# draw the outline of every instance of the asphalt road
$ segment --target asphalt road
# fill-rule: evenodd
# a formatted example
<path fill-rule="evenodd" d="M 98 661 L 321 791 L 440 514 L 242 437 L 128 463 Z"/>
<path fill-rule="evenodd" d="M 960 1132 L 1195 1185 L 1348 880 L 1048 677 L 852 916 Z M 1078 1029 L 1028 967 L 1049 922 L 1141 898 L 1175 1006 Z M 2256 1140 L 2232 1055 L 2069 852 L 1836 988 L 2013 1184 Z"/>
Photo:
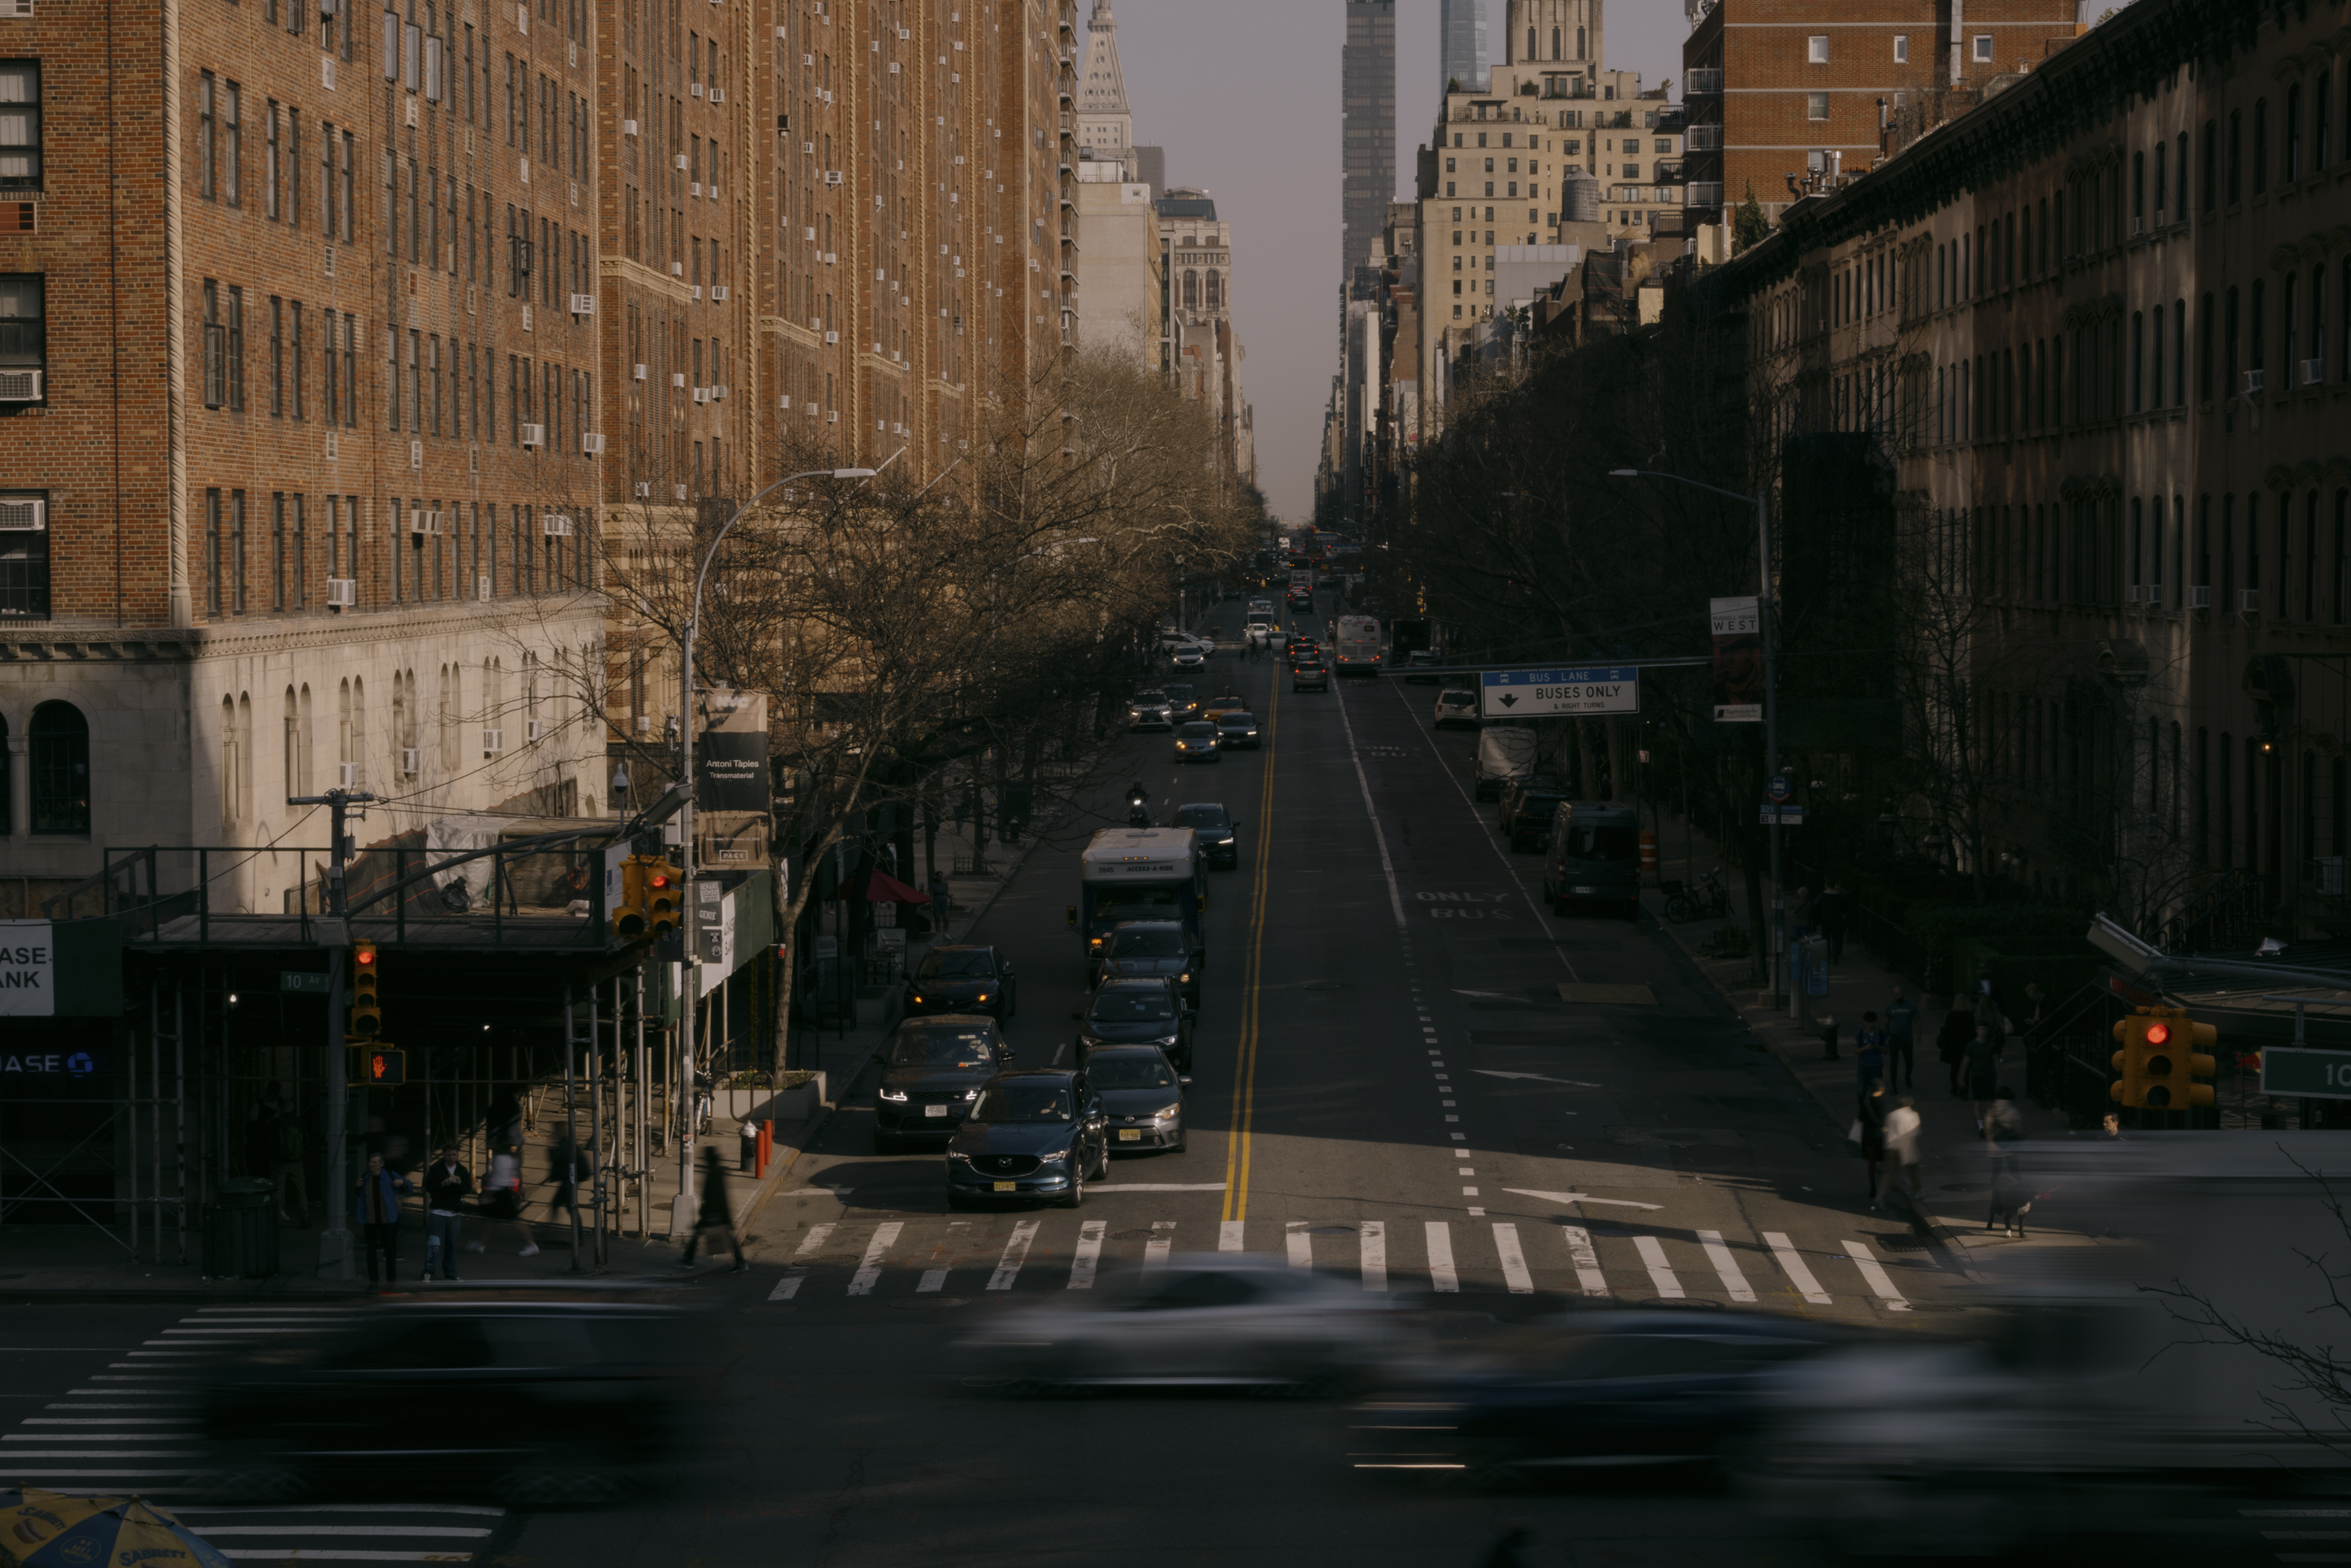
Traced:
<path fill-rule="evenodd" d="M 1183 769 L 1165 735 L 1134 736 L 1112 775 L 1144 779 L 1165 815 L 1184 800 L 1222 800 L 1243 822 L 1239 869 L 1214 874 L 1186 1152 L 1120 1157 L 1081 1208 L 948 1214 L 936 1154 L 875 1156 L 867 1102 L 849 1108 L 755 1220 L 751 1274 L 702 1280 L 719 1377 L 700 1424 L 709 1448 L 698 1481 L 676 1494 L 602 1511 L 515 1515 L 417 1497 L 405 1513 L 368 1503 L 191 1514 L 245 1560 L 867 1564 L 1071 1562 L 1477 1563 L 1507 1522 L 1532 1531 L 1531 1563 L 1782 1564 L 1819 1561 L 1819 1552 L 1706 1487 L 1615 1476 L 1556 1494 L 1493 1500 L 1353 1473 L 1343 1410 L 1311 1401 L 1196 1396 L 1008 1401 L 964 1388 L 949 1375 L 951 1341 L 982 1316 L 1059 1298 L 1092 1274 L 1141 1266 L 1146 1249 L 1267 1251 L 1437 1312 L 1515 1319 L 1582 1297 L 1698 1301 L 1923 1331 L 1965 1330 L 1974 1312 L 1903 1226 L 1868 1212 L 1839 1127 L 1793 1085 L 1667 938 L 1645 923 L 1549 916 L 1532 898 L 1535 857 L 1509 854 L 1467 788 L 1468 737 L 1430 731 L 1435 688 L 1384 678 L 1292 694 L 1279 666 L 1223 653 L 1196 685 L 1245 695 L 1264 721 L 1264 748 Z M 0 1478 L 169 1490 L 189 1459 L 172 1371 L 200 1343 L 310 1329 L 290 1310 L 0 1307 Z M 975 937 L 1008 948 L 1022 976 L 1011 1035 L 1027 1066 L 1067 1060 L 1084 978 L 1078 938 L 1064 927 L 1082 831 L 1033 851 Z M 2260 1524 L 2229 1506 L 2196 1539 L 2196 1562 L 2277 1562 Z M 1648 1001 L 1598 1001 L 1565 984 L 1645 987 Z"/>

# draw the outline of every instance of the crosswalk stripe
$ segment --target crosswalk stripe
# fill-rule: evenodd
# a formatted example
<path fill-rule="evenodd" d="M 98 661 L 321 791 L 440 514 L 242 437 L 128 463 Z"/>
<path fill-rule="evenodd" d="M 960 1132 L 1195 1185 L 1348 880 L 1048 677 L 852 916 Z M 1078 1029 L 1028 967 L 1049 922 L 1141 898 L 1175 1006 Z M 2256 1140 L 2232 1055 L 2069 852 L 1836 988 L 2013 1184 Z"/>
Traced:
<path fill-rule="evenodd" d="M 796 1258 L 809 1257 L 818 1251 L 837 1228 L 836 1224 L 829 1222 L 816 1225 L 810 1228 L 794 1254 Z"/>
<path fill-rule="evenodd" d="M 1911 1310 L 1910 1304 L 1896 1288 L 1886 1270 L 1865 1243 L 1848 1238 L 1841 1243 L 1874 1292 L 1886 1303 L 1889 1311 L 1905 1312 Z"/>
<path fill-rule="evenodd" d="M 1244 1249 L 1244 1238 L 1245 1221 L 1238 1220 L 1220 1221 L 1218 1251 L 1240 1251 Z"/>
<path fill-rule="evenodd" d="M 1816 1278 L 1785 1233 L 1778 1232 L 1763 1232 L 1762 1238 L 1805 1301 L 1816 1305 L 1832 1305 L 1832 1299 L 1820 1286 Z"/>
<path fill-rule="evenodd" d="M 1287 1221 L 1285 1239 L 1288 1260 L 1290 1267 L 1301 1270 L 1311 1270 L 1312 1266 L 1311 1239 L 1308 1232 L 1306 1220 Z"/>
<path fill-rule="evenodd" d="M 1384 1223 L 1380 1221 L 1365 1221 L 1360 1228 L 1360 1260 L 1363 1288 L 1368 1291 L 1385 1291 L 1387 1288 L 1387 1274 Z"/>
<path fill-rule="evenodd" d="M 1040 1220 L 1027 1220 L 1016 1225 L 1006 1245 L 998 1263 L 985 1289 L 991 1291 L 1008 1291 L 1011 1289 L 1041 1224 Z"/>
<path fill-rule="evenodd" d="M 880 1278 L 886 1255 L 903 1231 L 904 1221 L 889 1221 L 878 1227 L 865 1251 L 861 1267 L 850 1284 L 848 1293 L 853 1297 L 870 1294 Z"/>
<path fill-rule="evenodd" d="M 1734 1256 L 1719 1230 L 1701 1229 L 1696 1233 L 1732 1301 L 1753 1302 L 1757 1298 L 1740 1268 Z"/>
<path fill-rule="evenodd" d="M 1173 1235 L 1176 1222 L 1170 1220 L 1154 1221 L 1152 1228 L 1153 1233 L 1145 1247 L 1144 1266 L 1148 1268 L 1162 1266 L 1167 1262 L 1172 1249 Z"/>
<path fill-rule="evenodd" d="M 1067 1287 L 1071 1290 L 1089 1290 L 1093 1285 L 1108 1222 L 1102 1220 L 1089 1220 L 1082 1223 Z"/>
<path fill-rule="evenodd" d="M 1661 1244 L 1655 1236 L 1644 1234 L 1633 1238 L 1635 1248 L 1659 1297 L 1666 1299 L 1682 1299 L 1687 1295 L 1671 1267 Z"/>
<path fill-rule="evenodd" d="M 1561 1230 L 1576 1272 L 1580 1290 L 1587 1297 L 1606 1297 L 1610 1291 L 1587 1228 L 1575 1226 L 1561 1226 Z"/>
<path fill-rule="evenodd" d="M 956 1219 L 948 1224 L 946 1236 L 933 1252 L 934 1258 L 947 1258 L 949 1262 L 925 1270 L 916 1288 L 916 1293 L 937 1293 L 943 1291 L 953 1266 L 953 1260 L 963 1245 L 968 1241 L 971 1221 Z"/>
<path fill-rule="evenodd" d="M 1534 1287 L 1520 1245 L 1516 1226 L 1510 1223 L 1496 1223 L 1491 1227 L 1505 1281 L 1510 1293 L 1532 1294 Z"/>
<path fill-rule="evenodd" d="M 796 1270 L 780 1278 L 771 1291 L 768 1300 L 772 1301 L 793 1300 L 807 1275 L 805 1270 Z"/>
<path fill-rule="evenodd" d="M 1450 1242 L 1449 1227 L 1447 1222 L 1431 1221 L 1425 1224 L 1432 1290 L 1438 1292 L 1458 1293 L 1459 1289 Z"/>

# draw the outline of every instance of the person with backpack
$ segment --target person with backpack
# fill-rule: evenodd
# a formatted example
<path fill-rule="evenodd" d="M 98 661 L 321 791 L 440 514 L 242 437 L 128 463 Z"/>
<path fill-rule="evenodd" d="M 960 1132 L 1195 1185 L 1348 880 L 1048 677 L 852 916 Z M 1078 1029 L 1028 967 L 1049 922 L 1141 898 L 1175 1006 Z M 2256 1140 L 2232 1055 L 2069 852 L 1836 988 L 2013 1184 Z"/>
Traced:
<path fill-rule="evenodd" d="M 299 1118 L 282 1110 L 275 1116 L 271 1131 L 270 1176 L 276 1186 L 280 1222 L 305 1228 L 308 1222 L 306 1169 L 308 1143 Z M 295 1213 L 287 1212 L 290 1197 Z"/>

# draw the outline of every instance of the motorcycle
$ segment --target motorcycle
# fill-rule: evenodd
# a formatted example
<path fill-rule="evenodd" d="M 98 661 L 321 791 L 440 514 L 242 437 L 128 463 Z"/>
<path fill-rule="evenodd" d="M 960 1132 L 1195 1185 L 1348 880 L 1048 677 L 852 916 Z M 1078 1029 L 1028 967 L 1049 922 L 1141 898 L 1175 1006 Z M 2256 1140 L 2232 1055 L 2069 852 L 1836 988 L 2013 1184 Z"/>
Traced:
<path fill-rule="evenodd" d="M 1138 828 L 1148 828 L 1153 825 L 1152 815 L 1146 796 L 1138 791 L 1131 791 L 1127 797 L 1128 808 L 1127 819 L 1129 826 Z"/>
<path fill-rule="evenodd" d="M 1675 924 L 1687 924 L 1699 919 L 1728 918 L 1730 912 L 1728 894 L 1718 865 L 1702 875 L 1696 889 L 1687 888 L 1677 883 L 1668 888 L 1665 909 L 1666 919 Z"/>

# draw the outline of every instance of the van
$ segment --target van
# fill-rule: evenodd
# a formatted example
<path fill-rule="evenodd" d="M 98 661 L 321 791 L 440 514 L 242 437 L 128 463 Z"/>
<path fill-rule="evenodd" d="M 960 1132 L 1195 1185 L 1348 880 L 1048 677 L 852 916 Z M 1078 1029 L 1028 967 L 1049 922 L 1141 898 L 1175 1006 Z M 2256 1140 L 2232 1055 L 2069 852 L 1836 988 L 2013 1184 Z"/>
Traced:
<path fill-rule="evenodd" d="M 1553 914 L 1565 916 L 1576 906 L 1596 906 L 1602 911 L 1637 919 L 1639 912 L 1639 818 L 1635 807 L 1615 802 L 1565 801 L 1556 807 L 1545 856 L 1542 890 Z"/>
<path fill-rule="evenodd" d="M 1533 773 L 1536 751 L 1536 734 L 1531 729 L 1515 727 L 1495 727 L 1481 730 L 1475 765 L 1475 796 L 1479 800 L 1496 800 L 1506 779 Z"/>

